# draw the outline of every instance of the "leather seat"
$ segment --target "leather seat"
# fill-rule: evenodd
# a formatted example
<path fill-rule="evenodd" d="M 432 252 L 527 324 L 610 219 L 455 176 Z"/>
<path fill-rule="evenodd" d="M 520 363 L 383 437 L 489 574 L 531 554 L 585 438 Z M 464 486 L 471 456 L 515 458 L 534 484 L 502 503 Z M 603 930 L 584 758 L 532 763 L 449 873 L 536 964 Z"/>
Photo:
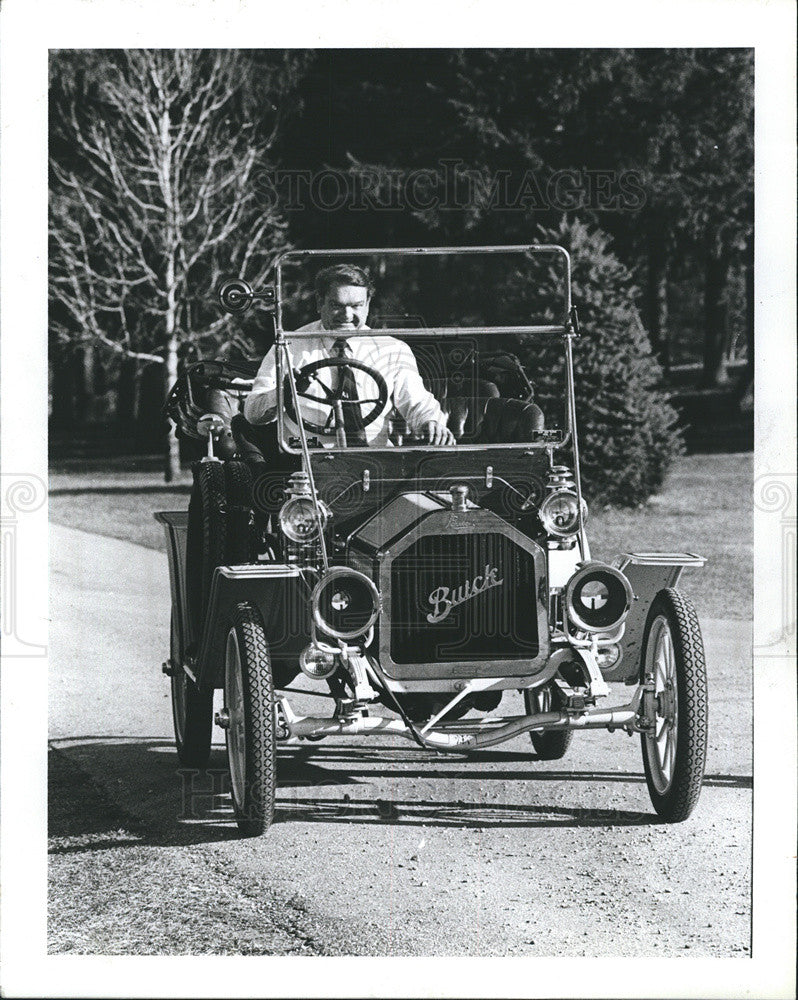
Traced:
<path fill-rule="evenodd" d="M 248 463 L 254 464 L 266 461 L 273 462 L 282 456 L 277 443 L 277 422 L 261 425 L 250 424 L 242 414 L 236 414 L 231 421 L 231 430 L 233 434 L 239 456 Z"/>
<path fill-rule="evenodd" d="M 231 428 L 240 458 L 251 468 L 253 479 L 253 504 L 255 509 L 275 517 L 284 502 L 284 492 L 291 474 L 302 469 L 301 456 L 288 454 L 279 450 L 276 421 L 262 426 L 250 424 L 241 413 L 232 418 Z"/>
<path fill-rule="evenodd" d="M 476 380 L 472 383 L 450 380 L 446 385 L 441 402 L 442 409 L 448 416 L 448 425 L 458 441 L 473 442 L 478 433 L 487 400 L 499 396 L 499 391 L 495 383 L 485 380 Z"/>
<path fill-rule="evenodd" d="M 544 429 L 544 416 L 542 410 L 534 403 L 517 399 L 491 398 L 486 401 L 476 441 L 483 443 L 521 443 L 531 440 L 535 432 Z"/>

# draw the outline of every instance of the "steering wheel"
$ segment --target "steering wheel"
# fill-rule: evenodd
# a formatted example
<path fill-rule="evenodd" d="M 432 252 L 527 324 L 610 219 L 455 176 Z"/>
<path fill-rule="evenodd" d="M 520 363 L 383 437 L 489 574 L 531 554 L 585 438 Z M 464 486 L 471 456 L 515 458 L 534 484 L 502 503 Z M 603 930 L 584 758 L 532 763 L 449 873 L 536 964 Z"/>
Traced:
<path fill-rule="evenodd" d="M 378 371 L 362 362 L 352 358 L 327 358 L 308 363 L 295 373 L 297 396 L 331 408 L 325 424 L 314 423 L 302 416 L 302 423 L 307 432 L 315 434 L 328 435 L 335 433 L 333 424 L 336 411 L 339 406 L 375 404 L 362 418 L 363 427 L 368 426 L 384 411 L 388 398 L 388 389 L 385 379 Z M 343 368 L 360 369 L 366 373 L 374 383 L 377 393 L 375 397 L 353 400 L 342 398 L 343 385 L 333 389 L 327 386 L 318 376 L 318 372 L 326 368 Z M 291 419 L 298 423 L 294 409 L 290 387 L 286 385 L 285 400 L 286 410 Z M 320 389 L 324 396 L 315 395 L 309 391 L 311 384 Z"/>

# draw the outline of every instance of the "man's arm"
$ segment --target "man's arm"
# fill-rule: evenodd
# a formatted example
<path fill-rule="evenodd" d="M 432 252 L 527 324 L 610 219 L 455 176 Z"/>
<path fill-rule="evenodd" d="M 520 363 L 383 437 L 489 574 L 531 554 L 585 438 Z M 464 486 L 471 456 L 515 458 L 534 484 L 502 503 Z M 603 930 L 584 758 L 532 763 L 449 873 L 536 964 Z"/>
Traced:
<path fill-rule="evenodd" d="M 424 387 L 413 352 L 407 344 L 397 341 L 392 346 L 395 353 L 392 366 L 394 374 L 393 391 L 393 402 L 404 418 L 408 426 L 414 433 L 425 434 L 432 444 L 452 444 L 456 441 L 446 425 L 446 417 L 434 395 Z"/>
<path fill-rule="evenodd" d="M 276 368 L 275 353 L 276 347 L 272 346 L 264 357 L 243 410 L 245 418 L 252 424 L 262 424 L 274 421 L 277 415 Z M 300 347 L 300 341 L 295 341 L 289 351 L 292 356 L 299 356 L 299 366 L 309 360 L 313 360 L 313 356 L 308 354 L 308 349 L 313 343 L 313 339 L 303 340 Z M 323 328 L 318 320 L 298 328 L 297 332 L 306 331 L 315 333 Z"/>
<path fill-rule="evenodd" d="M 263 424 L 268 423 L 276 419 L 276 409 L 277 405 L 276 384 L 275 350 L 274 345 L 267 353 L 263 360 L 253 383 L 252 389 L 245 401 L 243 411 L 245 418 L 252 424 Z"/>

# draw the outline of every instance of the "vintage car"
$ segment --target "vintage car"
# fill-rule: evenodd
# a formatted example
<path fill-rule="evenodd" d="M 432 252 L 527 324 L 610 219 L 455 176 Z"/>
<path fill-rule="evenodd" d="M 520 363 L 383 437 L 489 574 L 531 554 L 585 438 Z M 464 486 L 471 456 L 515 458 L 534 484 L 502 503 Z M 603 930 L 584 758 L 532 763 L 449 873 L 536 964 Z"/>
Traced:
<path fill-rule="evenodd" d="M 703 566 L 702 557 L 682 552 L 624 552 L 610 564 L 591 558 L 580 472 L 573 357 L 581 336 L 570 292 L 570 258 L 561 246 L 529 246 L 287 252 L 276 261 L 273 286 L 255 292 L 242 280 L 229 280 L 219 292 L 227 311 L 242 312 L 257 300 L 274 332 L 277 404 L 275 424 L 255 428 L 204 410 L 209 391 L 244 398 L 258 364 L 209 361 L 189 365 L 170 394 L 166 409 L 184 435 L 207 439 L 207 454 L 193 466 L 194 484 L 188 511 L 157 513 L 167 532 L 172 599 L 171 648 L 164 670 L 170 676 L 177 750 L 183 767 L 202 768 L 208 764 L 214 721 L 226 734 L 232 801 L 239 829 L 250 836 L 266 832 L 274 816 L 278 744 L 334 737 L 401 736 L 428 750 L 464 754 L 530 734 L 530 762 L 562 758 L 576 730 L 599 729 L 640 734 L 645 775 L 654 810 L 667 823 L 687 819 L 700 795 L 708 735 L 706 671 L 700 627 L 692 603 L 676 587 L 683 568 Z M 442 404 L 457 443 L 433 447 L 402 422 L 378 366 L 336 356 L 295 367 L 296 323 L 308 317 L 307 270 L 338 261 L 363 263 L 394 285 L 393 311 L 367 328 L 346 332 L 410 346 L 424 384 Z M 397 312 L 394 304 L 420 287 L 418 266 L 446 255 L 449 275 L 501 254 L 517 276 L 546 256 L 560 277 L 559 297 L 546 321 L 488 323 L 469 300 L 452 326 Z M 535 398 L 535 358 L 553 356 L 559 357 L 562 390 Z M 383 420 L 384 438 L 352 444 L 345 432 L 346 407 L 359 406 L 364 427 Z M 301 672 L 305 689 L 327 695 L 331 711 L 317 716 L 299 713 L 294 682 Z M 373 384 L 373 394 L 353 398 L 340 388 L 345 365 Z M 223 690 L 223 707 L 213 712 L 216 689 Z M 614 705 L 610 683 L 626 694 Z"/>

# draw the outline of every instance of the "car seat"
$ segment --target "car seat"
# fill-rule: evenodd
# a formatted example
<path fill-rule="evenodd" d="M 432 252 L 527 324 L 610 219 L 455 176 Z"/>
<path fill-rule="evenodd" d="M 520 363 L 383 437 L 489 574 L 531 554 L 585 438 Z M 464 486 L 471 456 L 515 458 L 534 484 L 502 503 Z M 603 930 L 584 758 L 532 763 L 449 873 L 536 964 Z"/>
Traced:
<path fill-rule="evenodd" d="M 448 416 L 448 425 L 459 442 L 466 443 L 522 443 L 530 440 L 535 432 L 544 429 L 544 416 L 542 410 L 534 403 L 518 399 L 507 399 L 498 396 L 498 391 L 493 383 L 484 383 L 496 392 L 459 397 L 447 397 L 441 405 Z"/>
<path fill-rule="evenodd" d="M 542 410 L 534 403 L 518 399 L 492 398 L 486 401 L 476 440 L 482 443 L 522 443 L 531 440 L 536 432 L 544 429 L 544 416 Z"/>
<path fill-rule="evenodd" d="M 276 422 L 263 425 L 252 425 L 240 413 L 231 419 L 231 429 L 236 445 L 238 455 L 251 469 L 253 481 L 253 507 L 267 515 L 276 516 L 284 501 L 284 492 L 291 474 L 301 469 L 301 458 L 281 451 L 278 445 L 277 428 Z"/>
<path fill-rule="evenodd" d="M 498 388 L 494 382 L 478 379 L 469 383 L 452 379 L 445 384 L 440 399 L 442 408 L 448 419 L 447 423 L 458 441 L 466 443 L 475 441 L 477 436 L 488 399 L 495 398 L 500 395 Z"/>

